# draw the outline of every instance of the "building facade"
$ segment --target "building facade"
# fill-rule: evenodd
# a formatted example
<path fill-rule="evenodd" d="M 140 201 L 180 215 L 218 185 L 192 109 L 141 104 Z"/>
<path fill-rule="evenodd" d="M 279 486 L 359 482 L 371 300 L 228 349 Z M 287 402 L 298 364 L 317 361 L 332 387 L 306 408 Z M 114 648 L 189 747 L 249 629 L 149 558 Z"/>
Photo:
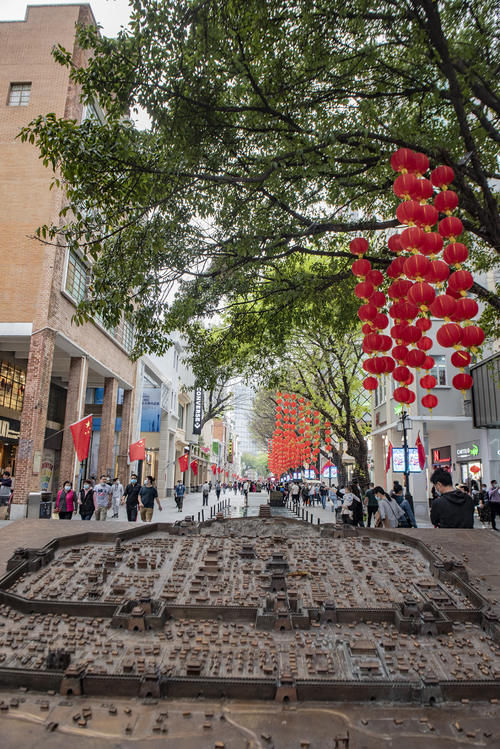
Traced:
<path fill-rule="evenodd" d="M 72 321 L 76 306 L 85 294 L 91 272 L 83 257 L 71 252 L 59 242 L 44 243 L 32 238 L 38 225 L 56 223 L 65 198 L 62 190 L 50 189 L 52 173 L 43 166 L 35 147 L 16 138 L 20 130 L 38 115 L 50 112 L 78 121 L 91 116 L 101 116 L 94 107 L 82 104 L 77 86 L 69 79 L 69 70 L 55 63 L 50 52 L 56 43 L 74 51 L 77 62 L 85 65 L 85 53 L 75 47 L 75 24 L 96 24 L 89 5 L 29 6 L 24 21 L 0 22 L 0 192 L 0 250 L 5 282 L 0 300 L 0 412 L 2 468 L 11 468 L 16 480 L 11 518 L 25 516 L 28 493 L 42 489 L 56 490 L 62 481 L 75 480 L 91 467 L 77 465 L 69 425 L 89 413 L 95 413 L 92 461 L 96 474 L 103 471 L 126 477 L 137 369 L 128 354 L 133 344 L 133 329 L 125 322 L 109 331 L 97 320 L 77 327 Z"/>

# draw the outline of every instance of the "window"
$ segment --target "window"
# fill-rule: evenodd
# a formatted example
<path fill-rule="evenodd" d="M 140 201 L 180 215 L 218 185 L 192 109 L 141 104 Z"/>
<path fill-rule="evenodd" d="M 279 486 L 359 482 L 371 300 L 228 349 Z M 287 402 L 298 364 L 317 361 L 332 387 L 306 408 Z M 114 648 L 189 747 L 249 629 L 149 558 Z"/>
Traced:
<path fill-rule="evenodd" d="M 183 405 L 179 402 L 178 407 L 178 426 L 181 430 L 182 429 L 184 428 L 184 415 L 185 409 Z"/>
<path fill-rule="evenodd" d="M 377 389 L 375 391 L 375 407 L 379 406 L 386 401 L 386 381 L 385 377 L 380 379 Z"/>
<path fill-rule="evenodd" d="M 21 412 L 23 404 L 26 372 L 18 367 L 2 360 L 0 364 L 0 406 Z"/>
<path fill-rule="evenodd" d="M 88 274 L 88 270 L 85 265 L 75 253 L 71 251 L 68 257 L 68 264 L 67 269 L 65 289 L 78 304 L 80 302 L 85 298 Z"/>
<path fill-rule="evenodd" d="M 122 335 L 122 344 L 126 351 L 130 352 L 134 346 L 135 338 L 134 328 L 133 324 L 126 320 L 123 320 Z"/>
<path fill-rule="evenodd" d="M 28 106 L 30 99 L 31 83 L 11 83 L 10 87 L 8 104 L 11 106 Z"/>
<path fill-rule="evenodd" d="M 436 387 L 445 387 L 448 385 L 447 380 L 446 357 L 442 355 L 438 355 L 433 357 L 435 361 L 435 367 L 431 370 L 431 374 L 436 378 L 437 383 Z"/>

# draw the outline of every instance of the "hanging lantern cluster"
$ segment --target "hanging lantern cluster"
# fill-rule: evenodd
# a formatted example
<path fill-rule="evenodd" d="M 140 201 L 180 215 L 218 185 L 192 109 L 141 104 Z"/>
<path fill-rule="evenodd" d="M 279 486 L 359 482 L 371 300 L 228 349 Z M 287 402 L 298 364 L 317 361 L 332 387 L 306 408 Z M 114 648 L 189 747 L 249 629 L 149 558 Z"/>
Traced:
<path fill-rule="evenodd" d="M 420 379 L 420 386 L 427 391 L 421 404 L 432 411 L 439 401 L 431 391 L 437 385 L 436 378 L 429 373 L 436 363 L 430 353 L 434 341 L 426 334 L 431 328 L 431 315 L 444 321 L 436 333 L 436 340 L 442 347 L 455 347 L 451 363 L 462 371 L 453 377 L 453 386 L 465 393 L 472 385 L 472 377 L 464 371 L 484 339 L 484 331 L 472 322 L 478 311 L 477 302 L 466 295 L 473 285 L 473 275 L 461 266 L 468 259 L 468 248 L 457 240 L 463 230 L 462 221 L 451 213 L 458 207 L 458 195 L 448 187 L 453 182 L 454 172 L 449 166 L 437 166 L 426 179 L 429 163 L 425 155 L 402 147 L 391 156 L 391 167 L 398 173 L 392 189 L 401 200 L 395 214 L 405 228 L 388 239 L 388 247 L 394 258 L 385 272 L 390 282 L 386 298 L 382 288 L 383 274 L 371 268 L 371 264 L 364 256 L 368 250 L 368 242 L 359 236 L 350 243 L 350 251 L 359 257 L 352 265 L 352 273 L 360 279 L 355 289 L 356 296 L 363 302 L 357 313 L 363 324 L 363 350 L 367 356 L 362 366 L 368 374 L 363 383 L 366 390 L 376 390 L 381 375 L 391 373 L 397 384 L 393 397 L 405 406 L 411 404 L 417 396 L 410 388 L 416 378 L 411 370 L 424 370 L 425 374 Z M 389 317 L 393 320 L 388 335 L 382 332 L 388 327 Z"/>
<path fill-rule="evenodd" d="M 327 421 L 323 423 L 319 411 L 313 410 L 310 402 L 300 395 L 278 392 L 276 396 L 275 427 L 272 438 L 268 445 L 268 466 L 271 472 L 277 475 L 296 469 L 305 463 L 316 462 L 319 454 L 323 435 L 323 442 L 327 450 L 331 450 L 332 444 L 331 423 Z"/>

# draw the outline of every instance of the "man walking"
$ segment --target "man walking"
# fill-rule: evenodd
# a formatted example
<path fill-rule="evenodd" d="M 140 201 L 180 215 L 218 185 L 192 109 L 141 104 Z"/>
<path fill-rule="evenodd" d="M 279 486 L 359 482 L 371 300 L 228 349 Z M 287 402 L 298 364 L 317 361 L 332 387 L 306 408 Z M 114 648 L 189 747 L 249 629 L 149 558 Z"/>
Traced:
<path fill-rule="evenodd" d="M 488 490 L 488 500 L 489 504 L 491 521 L 491 526 L 493 530 L 500 531 L 496 526 L 496 516 L 500 514 L 500 491 L 496 480 L 492 480 L 490 488 Z"/>
<path fill-rule="evenodd" d="M 472 497 L 468 494 L 459 489 L 454 489 L 453 486 L 451 473 L 441 468 L 437 468 L 430 477 L 431 482 L 439 495 L 433 501 L 431 507 L 430 515 L 433 525 L 440 528 L 473 528 L 474 522 L 474 503 Z"/>
<path fill-rule="evenodd" d="M 100 478 L 100 482 L 94 487 L 94 499 L 95 517 L 97 521 L 106 521 L 108 510 L 111 506 L 112 487 L 106 481 L 107 477 L 104 473 Z"/>
<path fill-rule="evenodd" d="M 209 493 L 210 489 L 209 483 L 206 480 L 202 486 L 202 498 L 203 496 L 202 505 L 204 506 L 208 506 Z"/>
<path fill-rule="evenodd" d="M 144 522 L 151 522 L 154 509 L 154 502 L 156 501 L 159 510 L 162 511 L 162 507 L 159 500 L 157 491 L 153 484 L 155 479 L 151 476 L 147 476 L 145 485 L 142 486 L 139 492 L 139 504 L 141 520 Z"/>
<path fill-rule="evenodd" d="M 185 487 L 181 479 L 179 479 L 175 488 L 175 500 L 178 510 L 178 512 L 182 512 L 183 506 L 183 499 L 185 492 Z"/>
<path fill-rule="evenodd" d="M 111 486 L 112 492 L 112 506 L 113 518 L 119 518 L 119 510 L 120 504 L 124 491 L 123 487 L 118 477 L 115 477 Z"/>
<path fill-rule="evenodd" d="M 126 486 L 123 497 L 126 503 L 127 520 L 131 522 L 135 522 L 137 518 L 139 502 L 139 496 L 140 486 L 136 474 L 131 474 L 130 483 Z"/>
<path fill-rule="evenodd" d="M 367 508 L 367 527 L 371 527 L 371 520 L 372 516 L 374 516 L 378 509 L 378 501 L 374 491 L 374 484 L 370 482 L 368 489 L 365 494 L 365 504 Z"/>

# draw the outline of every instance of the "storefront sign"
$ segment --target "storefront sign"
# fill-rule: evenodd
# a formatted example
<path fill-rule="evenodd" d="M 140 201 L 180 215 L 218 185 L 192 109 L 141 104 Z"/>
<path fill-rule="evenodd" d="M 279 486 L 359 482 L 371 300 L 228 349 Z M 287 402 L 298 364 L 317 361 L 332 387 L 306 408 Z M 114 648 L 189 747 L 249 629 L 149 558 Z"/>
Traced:
<path fill-rule="evenodd" d="M 197 386 L 194 391 L 193 414 L 193 435 L 200 435 L 202 429 L 203 407 L 203 389 Z"/>
<path fill-rule="evenodd" d="M 233 463 L 233 441 L 231 438 L 228 443 L 227 458 L 227 462 L 229 463 Z"/>
<path fill-rule="evenodd" d="M 432 448 L 432 464 L 438 466 L 447 466 L 451 465 L 451 446 L 443 446 L 445 447 Z"/>
<path fill-rule="evenodd" d="M 392 471 L 404 473 L 405 469 L 405 463 L 404 448 L 393 448 L 392 453 Z M 418 450 L 415 446 L 408 448 L 408 466 L 409 472 L 420 472 L 420 468 L 418 456 Z"/>
<path fill-rule="evenodd" d="M 457 445 L 456 452 L 456 456 L 458 461 L 466 461 L 470 459 L 479 459 L 479 446 L 475 443 L 469 442 L 467 443 L 461 443 Z"/>
<path fill-rule="evenodd" d="M 14 442 L 18 440 L 20 433 L 20 422 L 16 420 L 12 419 L 5 418 L 0 420 L 0 440 L 7 440 L 10 442 Z"/>
<path fill-rule="evenodd" d="M 141 432 L 160 432 L 160 426 L 161 416 L 160 407 L 161 387 L 149 387 L 143 389 L 142 400 L 141 427 Z"/>

